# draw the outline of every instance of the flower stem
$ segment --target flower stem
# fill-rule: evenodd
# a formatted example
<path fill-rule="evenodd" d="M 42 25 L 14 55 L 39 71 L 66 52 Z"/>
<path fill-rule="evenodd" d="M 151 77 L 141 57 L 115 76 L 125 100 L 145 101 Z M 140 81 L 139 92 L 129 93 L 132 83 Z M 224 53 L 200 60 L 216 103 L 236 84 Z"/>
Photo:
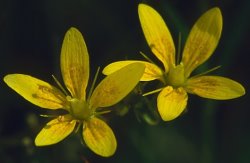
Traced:
<path fill-rule="evenodd" d="M 201 158 L 200 162 L 203 163 L 212 163 L 216 161 L 215 155 L 216 151 L 216 120 L 215 122 L 216 106 L 217 102 L 215 101 L 207 101 L 202 112 L 202 134 L 201 143 L 202 141 L 201 148 Z"/>

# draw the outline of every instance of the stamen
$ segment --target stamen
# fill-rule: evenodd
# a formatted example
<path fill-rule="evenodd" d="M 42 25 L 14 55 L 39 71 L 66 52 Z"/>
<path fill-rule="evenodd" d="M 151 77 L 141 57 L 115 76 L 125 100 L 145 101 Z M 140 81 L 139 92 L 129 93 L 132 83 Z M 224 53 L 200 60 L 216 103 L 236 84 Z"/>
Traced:
<path fill-rule="evenodd" d="M 159 89 L 154 90 L 143 94 L 142 96 L 146 96 L 149 95 L 160 92 L 163 88 L 159 88 Z"/>
<path fill-rule="evenodd" d="M 156 65 L 158 64 L 154 64 L 156 63 L 154 62 L 147 56 L 146 57 L 146 53 L 145 55 L 144 53 L 140 51 L 140 54 L 147 60 L 151 63 L 155 65 Z M 160 68 L 160 69 L 162 72 L 163 73 L 165 72 Z M 163 80 L 162 80 L 163 82 L 165 81 Z"/>
<path fill-rule="evenodd" d="M 87 99 L 88 102 L 90 98 L 94 89 L 95 84 L 100 70 L 100 68 L 99 66 L 94 77 L 94 79 L 89 92 Z"/>
<path fill-rule="evenodd" d="M 69 95 L 66 90 L 65 90 L 61 84 L 53 74 L 52 76 L 53 78 L 56 83 L 66 96 L 70 96 Z"/>
<path fill-rule="evenodd" d="M 147 60 L 151 63 L 155 64 L 156 65 L 148 56 L 147 57 L 145 53 L 144 55 L 144 53 L 140 51 L 140 54 Z"/>
<path fill-rule="evenodd" d="M 178 47 L 177 51 L 176 64 L 177 66 L 180 62 L 181 56 L 181 32 L 179 32 L 178 41 Z"/>
<path fill-rule="evenodd" d="M 50 118 L 54 118 L 59 116 L 57 115 L 50 115 L 40 114 L 41 117 Z"/>
<path fill-rule="evenodd" d="M 210 69 L 206 71 L 191 77 L 191 78 L 198 77 L 204 75 L 205 75 L 220 68 L 222 66 L 217 66 L 215 67 Z"/>
<path fill-rule="evenodd" d="M 75 131 L 73 132 L 77 133 L 79 131 L 81 124 L 82 123 L 77 123 L 76 126 Z"/>
<path fill-rule="evenodd" d="M 107 110 L 105 111 L 100 111 L 95 113 L 95 115 L 98 115 L 96 116 L 108 113 L 112 112 L 110 111 L 112 110 Z"/>

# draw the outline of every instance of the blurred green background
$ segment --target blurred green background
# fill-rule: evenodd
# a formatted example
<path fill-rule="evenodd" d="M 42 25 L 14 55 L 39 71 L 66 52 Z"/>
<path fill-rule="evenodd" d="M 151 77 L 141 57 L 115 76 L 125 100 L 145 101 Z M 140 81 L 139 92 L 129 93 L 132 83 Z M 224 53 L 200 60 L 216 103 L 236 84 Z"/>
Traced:
<path fill-rule="evenodd" d="M 114 61 L 126 59 L 142 59 L 138 51 L 146 53 L 149 57 L 154 58 L 147 45 L 138 20 L 137 7 L 140 2 L 147 3 L 156 9 L 164 18 L 170 30 L 177 46 L 179 31 L 182 35 L 182 48 L 190 29 L 199 16 L 213 6 L 219 6 L 222 12 L 224 25 L 220 42 L 213 56 L 198 70 L 205 70 L 222 64 L 220 69 L 212 73 L 216 75 L 227 76 L 243 84 L 248 92 L 249 86 L 249 60 L 250 48 L 249 44 L 250 28 L 250 0 L 244 0 L 193 0 L 189 1 L 173 0 L 149 0 L 145 1 L 115 0 L 102 1 L 98 0 L 0 0 L 0 74 L 1 78 L 10 73 L 19 73 L 28 74 L 54 84 L 51 74 L 55 74 L 61 81 L 59 62 L 60 50 L 65 32 L 72 26 L 77 27 L 83 34 L 89 51 L 92 79 L 98 66 L 102 67 Z M 117 137 L 118 145 L 117 151 L 113 157 L 103 158 L 96 155 L 83 145 L 79 134 L 73 134 L 56 145 L 44 147 L 35 147 L 33 141 L 36 135 L 49 119 L 41 117 L 38 114 L 47 114 L 48 112 L 28 102 L 9 88 L 2 80 L 0 86 L 0 163 L 25 162 L 31 163 L 80 162 L 113 162 L 130 163 L 137 162 L 152 163 L 157 162 L 186 163 L 214 163 L 219 162 L 250 163 L 250 128 L 249 117 L 250 113 L 249 94 L 237 99 L 225 101 L 219 101 L 204 99 L 191 95 L 189 101 L 187 110 L 183 115 L 171 122 L 162 122 L 151 112 L 156 110 L 154 95 L 147 97 L 148 101 L 143 100 L 138 96 L 133 97 L 133 102 L 127 114 L 120 116 L 120 109 L 124 108 L 126 101 L 114 107 L 114 111 L 108 114 L 105 118 Z M 142 118 L 143 113 L 147 113 L 157 125 L 150 125 Z M 103 75 L 99 75 L 99 80 L 103 78 Z"/>

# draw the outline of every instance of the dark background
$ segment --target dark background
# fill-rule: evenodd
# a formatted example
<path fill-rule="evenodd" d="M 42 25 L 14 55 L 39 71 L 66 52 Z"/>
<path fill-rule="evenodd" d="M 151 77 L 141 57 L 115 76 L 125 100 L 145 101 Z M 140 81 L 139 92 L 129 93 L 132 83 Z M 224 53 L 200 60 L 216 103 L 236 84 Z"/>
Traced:
<path fill-rule="evenodd" d="M 164 18 L 170 29 L 176 45 L 177 45 L 179 31 L 182 35 L 182 48 L 190 29 L 199 16 L 213 6 L 220 6 L 223 16 L 223 28 L 221 40 L 213 56 L 198 70 L 203 70 L 222 65 L 220 69 L 212 73 L 216 75 L 227 76 L 241 83 L 246 89 L 247 94 L 241 98 L 225 101 L 219 101 L 204 99 L 190 95 L 187 111 L 181 116 L 170 122 L 157 121 L 157 117 L 151 121 L 158 122 L 157 125 L 151 125 L 145 121 L 142 115 L 156 109 L 154 95 L 147 98 L 152 106 L 147 107 L 140 97 L 136 97 L 127 114 L 120 116 L 119 108 L 126 107 L 121 104 L 114 107 L 114 111 L 105 117 L 117 137 L 118 145 L 117 151 L 113 157 L 103 158 L 96 155 L 83 145 L 79 134 L 73 134 L 58 144 L 45 147 L 35 147 L 33 141 L 36 135 L 49 119 L 38 116 L 48 112 L 26 101 L 12 90 L 1 80 L 0 85 L 0 163 L 25 162 L 37 163 L 72 162 L 122 162 L 126 163 L 137 162 L 151 163 L 156 162 L 187 163 L 210 163 L 219 162 L 246 163 L 250 162 L 250 148 L 249 97 L 248 93 L 249 85 L 249 62 L 250 48 L 249 44 L 250 28 L 250 0 L 244 0 L 193 0 L 189 1 L 173 0 L 149 0 L 145 1 L 115 0 L 43 0 L 39 1 L 29 0 L 0 0 L 0 74 L 1 78 L 10 73 L 19 73 L 28 74 L 54 84 L 51 74 L 55 74 L 61 81 L 59 62 L 60 50 L 65 32 L 72 26 L 78 28 L 83 34 L 90 54 L 91 74 L 92 80 L 98 65 L 102 68 L 113 61 L 127 59 L 142 59 L 138 51 L 146 53 L 149 57 L 154 58 L 146 43 L 138 20 L 137 7 L 140 2 L 147 3 L 156 9 Z M 99 75 L 99 80 L 103 78 L 103 75 Z"/>

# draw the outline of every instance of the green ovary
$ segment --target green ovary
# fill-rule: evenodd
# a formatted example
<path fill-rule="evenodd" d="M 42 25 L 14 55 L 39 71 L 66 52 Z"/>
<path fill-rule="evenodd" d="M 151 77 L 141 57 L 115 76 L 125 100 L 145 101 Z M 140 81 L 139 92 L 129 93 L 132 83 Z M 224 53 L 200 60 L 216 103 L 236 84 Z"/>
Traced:
<path fill-rule="evenodd" d="M 88 119 L 94 114 L 92 109 L 90 108 L 88 103 L 86 101 L 77 99 L 76 98 L 73 98 L 69 99 L 69 101 L 71 105 L 70 109 L 69 110 L 70 114 L 75 118 L 79 120 L 86 120 Z"/>
<path fill-rule="evenodd" d="M 178 65 L 170 68 L 170 69 L 166 77 L 166 81 L 167 85 L 170 85 L 174 87 L 178 87 L 183 86 L 184 82 L 185 84 L 186 79 L 184 75 L 184 67 L 182 63 L 181 63 Z"/>

